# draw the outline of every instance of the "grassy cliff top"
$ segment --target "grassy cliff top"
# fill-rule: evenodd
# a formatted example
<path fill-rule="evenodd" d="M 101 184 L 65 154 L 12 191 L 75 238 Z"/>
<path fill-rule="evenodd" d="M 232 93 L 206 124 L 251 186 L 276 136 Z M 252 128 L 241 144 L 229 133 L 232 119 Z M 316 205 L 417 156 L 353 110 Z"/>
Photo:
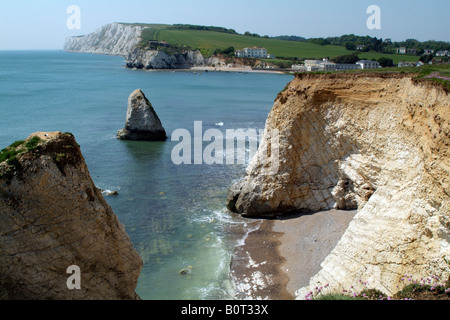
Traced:
<path fill-rule="evenodd" d="M 288 58 L 309 59 L 313 58 L 320 59 L 328 57 L 333 58 L 338 56 L 350 54 L 354 52 L 347 50 L 344 46 L 330 45 L 320 45 L 308 42 L 281 40 L 264 37 L 258 37 L 239 34 L 232 29 L 209 26 L 176 25 L 158 24 L 130 24 L 147 28 L 142 32 L 141 43 L 144 47 L 150 40 L 166 41 L 173 46 L 192 49 L 198 49 L 205 55 L 210 55 L 217 50 L 222 50 L 232 47 L 236 50 L 240 50 L 246 47 L 263 47 L 267 49 L 269 54 L 273 54 L 278 57 Z M 419 57 L 415 56 L 388 54 L 373 52 L 360 53 L 361 58 L 372 59 L 378 59 L 381 57 L 386 57 L 391 59 L 396 63 L 403 61 L 418 61 Z"/>
<path fill-rule="evenodd" d="M 430 83 L 442 87 L 447 93 L 450 92 L 450 63 L 442 63 L 440 64 L 426 65 L 419 67 L 396 67 L 375 69 L 355 70 L 327 71 L 309 72 L 304 74 L 336 74 L 343 73 L 347 74 L 362 73 L 385 73 L 408 74 L 412 75 L 414 81 Z"/>
<path fill-rule="evenodd" d="M 36 132 L 31 135 L 25 140 L 16 141 L 9 146 L 0 151 L 0 178 L 11 179 L 16 173 L 21 171 L 24 161 L 37 158 L 44 154 L 50 155 L 61 170 L 68 164 L 74 165 L 79 162 L 82 157 L 79 147 L 71 133 L 51 132 Z"/>

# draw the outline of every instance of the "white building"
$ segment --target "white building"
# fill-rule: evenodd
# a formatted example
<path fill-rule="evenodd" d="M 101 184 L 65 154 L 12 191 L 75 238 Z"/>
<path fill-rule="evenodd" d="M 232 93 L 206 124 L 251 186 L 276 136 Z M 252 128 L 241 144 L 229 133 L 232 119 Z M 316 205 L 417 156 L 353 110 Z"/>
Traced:
<path fill-rule="evenodd" d="M 407 51 L 406 47 L 399 47 L 401 48 L 396 48 L 396 53 L 399 54 L 406 54 L 407 52 Z"/>
<path fill-rule="evenodd" d="M 376 69 L 380 67 L 380 64 L 378 62 L 369 60 L 361 60 L 355 63 L 361 66 L 361 69 Z"/>
<path fill-rule="evenodd" d="M 436 51 L 436 56 L 441 57 L 450 56 L 450 52 L 446 50 L 442 50 L 437 52 Z"/>
<path fill-rule="evenodd" d="M 422 61 L 414 62 L 408 62 L 402 61 L 398 63 L 398 67 L 420 67 L 424 65 L 425 65 Z"/>
<path fill-rule="evenodd" d="M 360 64 L 336 64 L 336 70 L 349 70 L 360 69 L 362 68 Z"/>
<path fill-rule="evenodd" d="M 412 62 L 403 61 L 399 62 L 397 66 L 400 67 L 416 67 L 417 63 L 416 62 Z"/>
<path fill-rule="evenodd" d="M 293 70 L 302 71 L 306 71 L 306 67 L 305 66 L 301 64 L 296 64 L 298 65 L 292 65 L 291 68 Z"/>
<path fill-rule="evenodd" d="M 319 71 L 320 64 L 323 62 L 326 62 L 323 60 L 305 60 L 304 63 L 306 70 L 307 71 Z"/>
<path fill-rule="evenodd" d="M 251 48 L 244 48 L 243 50 L 239 50 L 235 52 L 235 55 L 240 58 L 268 58 L 267 49 L 260 47 L 255 47 Z"/>
<path fill-rule="evenodd" d="M 338 64 L 331 62 L 327 61 L 324 61 L 319 64 L 319 70 L 322 71 L 332 71 L 336 70 L 336 65 Z"/>

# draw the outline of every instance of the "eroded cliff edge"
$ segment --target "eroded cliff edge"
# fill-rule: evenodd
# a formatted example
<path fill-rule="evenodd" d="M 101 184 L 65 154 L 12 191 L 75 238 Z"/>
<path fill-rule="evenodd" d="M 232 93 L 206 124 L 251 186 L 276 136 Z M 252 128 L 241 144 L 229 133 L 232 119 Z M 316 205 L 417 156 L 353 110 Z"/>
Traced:
<path fill-rule="evenodd" d="M 80 149 L 72 135 L 58 132 L 33 134 L 25 141 L 15 143 L 3 152 L 9 152 L 7 161 L 3 161 L 0 166 L 0 299 L 24 300 L 28 299 L 81 300 L 107 300 L 138 299 L 135 290 L 142 265 L 142 261 L 126 233 L 124 228 L 93 182 Z M 69 290 L 66 282 L 71 275 L 67 273 L 67 267 L 75 265 L 80 268 L 81 289 Z"/>
<path fill-rule="evenodd" d="M 299 74 L 278 96 L 266 124 L 266 137 L 276 129 L 279 134 L 279 165 L 275 174 L 261 174 L 267 165 L 260 151 L 247 171 L 247 177 L 230 188 L 228 208 L 246 215 L 279 215 L 293 211 L 317 211 L 331 209 L 358 209 L 357 214 L 337 246 L 321 265 L 321 271 L 311 279 L 311 285 L 298 291 L 298 297 L 302 298 L 317 284 L 328 285 L 327 290 L 335 292 L 345 289 L 362 287 L 359 280 L 368 281 L 370 286 L 389 294 L 395 292 L 405 274 L 421 277 L 428 275 L 448 277 L 450 272 L 444 259 L 450 259 L 450 177 L 449 145 L 450 141 L 450 101 L 447 93 L 439 87 L 414 81 L 409 74 L 359 73 L 355 74 Z M 269 138 L 263 138 L 262 147 L 273 144 Z"/>
<path fill-rule="evenodd" d="M 64 50 L 70 52 L 90 53 L 99 54 L 121 56 L 125 57 L 125 64 L 127 68 L 146 69 L 188 69 L 193 67 L 208 66 L 216 66 L 225 65 L 224 60 L 218 57 L 212 57 L 206 58 L 201 54 L 199 50 L 180 50 L 179 52 L 170 54 L 164 51 L 144 49 L 140 44 L 142 41 L 142 31 L 152 27 L 149 25 L 137 25 L 122 23 L 110 23 L 89 34 L 85 35 L 66 38 L 64 45 Z"/>

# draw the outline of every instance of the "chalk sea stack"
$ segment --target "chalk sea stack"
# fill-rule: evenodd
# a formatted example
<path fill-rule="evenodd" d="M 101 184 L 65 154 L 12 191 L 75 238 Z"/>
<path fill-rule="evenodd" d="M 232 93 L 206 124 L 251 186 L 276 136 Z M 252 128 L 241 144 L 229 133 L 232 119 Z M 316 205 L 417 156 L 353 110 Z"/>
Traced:
<path fill-rule="evenodd" d="M 162 125 L 160 120 L 153 107 L 142 91 L 137 88 L 129 97 L 125 128 L 119 131 L 117 135 L 118 139 L 123 140 L 161 141 L 165 141 L 167 138 L 166 132 Z"/>
<path fill-rule="evenodd" d="M 130 300 L 139 299 L 135 292 L 139 276 L 143 263 L 125 231 L 124 225 L 120 222 L 92 180 L 79 146 L 72 134 L 57 132 L 40 132 L 32 135 L 24 141 L 18 141 L 0 151 L 0 300 Z M 71 275 L 67 270 L 72 266 L 79 267 L 80 288 L 71 290 L 67 284 Z"/>

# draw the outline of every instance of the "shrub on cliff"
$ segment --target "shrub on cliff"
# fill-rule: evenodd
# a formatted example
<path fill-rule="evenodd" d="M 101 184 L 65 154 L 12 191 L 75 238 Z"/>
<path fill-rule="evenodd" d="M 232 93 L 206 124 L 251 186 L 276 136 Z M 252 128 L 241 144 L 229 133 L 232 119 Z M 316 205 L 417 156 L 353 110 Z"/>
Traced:
<path fill-rule="evenodd" d="M 450 278 L 444 282 L 440 282 L 439 278 L 435 276 L 432 276 L 415 280 L 411 275 L 405 275 L 402 279 L 403 281 L 407 281 L 407 284 L 400 290 L 392 296 L 388 296 L 382 292 L 376 289 L 368 288 L 358 292 L 354 291 L 352 286 L 349 290 L 344 289 L 341 293 L 321 293 L 327 286 L 321 287 L 317 287 L 306 296 L 306 300 L 450 300 Z M 368 286 L 367 282 L 359 281 L 364 285 Z"/>

